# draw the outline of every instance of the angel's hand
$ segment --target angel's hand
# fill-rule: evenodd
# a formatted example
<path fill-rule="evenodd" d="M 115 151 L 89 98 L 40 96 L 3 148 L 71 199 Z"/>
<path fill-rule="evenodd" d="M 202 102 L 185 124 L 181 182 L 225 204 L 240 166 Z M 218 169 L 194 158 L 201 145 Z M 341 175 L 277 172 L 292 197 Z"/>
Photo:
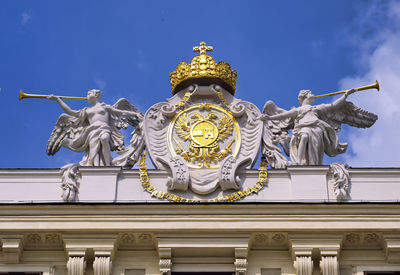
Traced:
<path fill-rule="evenodd" d="M 47 98 L 51 100 L 58 101 L 60 98 L 59 97 L 52 94 L 47 97 Z"/>
<path fill-rule="evenodd" d="M 346 97 L 349 95 L 354 93 L 357 92 L 357 89 L 351 89 L 346 92 Z"/>

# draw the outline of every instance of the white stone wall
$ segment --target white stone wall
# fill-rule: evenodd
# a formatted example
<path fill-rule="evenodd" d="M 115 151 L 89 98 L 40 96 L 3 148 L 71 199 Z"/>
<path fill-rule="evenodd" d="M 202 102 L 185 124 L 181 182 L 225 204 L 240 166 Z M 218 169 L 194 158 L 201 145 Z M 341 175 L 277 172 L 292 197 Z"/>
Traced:
<path fill-rule="evenodd" d="M 276 201 L 285 202 L 333 202 L 337 201 L 331 179 L 332 177 L 328 166 L 318 166 L 314 167 L 290 167 L 284 170 L 268 170 L 268 183 L 258 194 L 245 197 L 242 201 L 255 202 L 272 202 Z M 115 167 L 81 167 L 82 178 L 78 196 L 80 202 L 130 202 L 161 201 L 143 190 L 137 170 L 125 170 Z M 21 169 L 16 170 L 0 170 L 0 203 L 31 202 L 62 202 L 61 177 L 58 170 L 49 170 L 41 169 L 37 170 Z M 396 202 L 400 200 L 400 168 L 354 168 L 349 171 L 351 179 L 349 195 L 346 201 L 389 201 Z M 166 185 L 168 174 L 162 171 L 153 170 L 149 171 L 150 183 L 159 190 L 167 191 Z M 258 170 L 249 170 L 240 175 L 243 183 L 242 189 L 252 186 L 257 182 Z M 186 198 L 199 199 L 209 199 L 222 196 L 222 191 L 218 190 L 207 196 L 198 195 L 188 191 L 184 193 L 174 193 Z"/>

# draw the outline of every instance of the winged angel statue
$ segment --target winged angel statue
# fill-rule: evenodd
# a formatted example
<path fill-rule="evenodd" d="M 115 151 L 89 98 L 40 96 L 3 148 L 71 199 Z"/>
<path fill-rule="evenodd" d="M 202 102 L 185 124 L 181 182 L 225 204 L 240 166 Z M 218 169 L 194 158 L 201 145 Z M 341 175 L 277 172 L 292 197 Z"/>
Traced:
<path fill-rule="evenodd" d="M 344 95 L 332 103 L 313 106 L 315 97 L 310 90 L 303 90 L 299 91 L 298 100 L 301 106 L 287 111 L 278 107 L 271 101 L 266 102 L 263 109 L 263 114 L 258 118 L 264 121 L 263 144 L 263 156 L 270 164 L 273 168 L 283 168 L 289 165 L 323 165 L 324 152 L 329 156 L 335 156 L 346 151 L 348 144 L 339 142 L 337 134 L 340 130 L 343 123 L 352 126 L 360 128 L 369 128 L 374 124 L 378 117 L 374 114 L 364 110 L 356 106 L 351 102 L 346 100 L 349 95 L 357 91 L 355 88 L 347 91 Z M 281 145 L 284 151 L 290 158 L 290 162 L 286 159 L 278 145 Z M 292 136 L 288 131 L 292 129 Z"/>
<path fill-rule="evenodd" d="M 120 99 L 112 106 L 100 102 L 101 94 L 100 90 L 93 89 L 87 92 L 87 100 L 92 106 L 79 110 L 73 110 L 57 96 L 51 95 L 47 98 L 57 101 L 65 112 L 58 119 L 47 145 L 47 155 L 53 155 L 58 152 L 61 146 L 77 152 L 86 152 L 79 165 L 84 166 L 109 166 L 114 165 L 118 166 L 131 167 L 136 163 L 145 146 L 142 129 L 143 114 L 126 99 Z M 134 131 L 131 134 L 132 136 L 129 147 L 124 147 L 124 136 L 120 131 L 121 127 L 125 129 L 130 125 L 134 127 Z M 111 151 L 116 151 L 120 155 L 113 160 L 111 156 Z"/>

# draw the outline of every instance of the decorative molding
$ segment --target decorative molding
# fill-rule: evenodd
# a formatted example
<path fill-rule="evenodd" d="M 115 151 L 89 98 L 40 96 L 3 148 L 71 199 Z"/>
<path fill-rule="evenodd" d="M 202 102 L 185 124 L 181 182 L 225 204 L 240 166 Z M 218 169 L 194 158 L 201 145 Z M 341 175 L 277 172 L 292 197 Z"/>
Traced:
<path fill-rule="evenodd" d="M 79 257 L 69 257 L 67 264 L 68 275 L 82 275 L 85 273 L 86 265 L 86 261 L 85 261 L 83 256 Z"/>
<path fill-rule="evenodd" d="M 322 274 L 323 275 L 339 275 L 339 265 L 337 260 L 337 256 L 322 256 L 320 262 L 320 267 Z"/>

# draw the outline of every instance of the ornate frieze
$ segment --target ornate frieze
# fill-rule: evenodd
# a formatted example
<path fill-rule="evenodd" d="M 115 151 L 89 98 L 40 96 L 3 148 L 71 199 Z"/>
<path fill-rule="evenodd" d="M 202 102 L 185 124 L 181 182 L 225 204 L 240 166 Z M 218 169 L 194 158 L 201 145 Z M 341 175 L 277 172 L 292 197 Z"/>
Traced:
<path fill-rule="evenodd" d="M 256 233 L 252 235 L 251 241 L 251 245 L 252 249 L 287 249 L 288 247 L 288 242 L 287 233 L 279 232 L 269 232 L 267 233 Z"/>
<path fill-rule="evenodd" d="M 147 233 L 121 233 L 118 237 L 118 248 L 122 250 L 141 249 L 154 249 L 155 245 L 155 240 L 153 234 Z"/>
<path fill-rule="evenodd" d="M 25 234 L 23 239 L 24 249 L 29 250 L 45 250 L 49 249 L 54 250 L 62 250 L 64 249 L 64 245 L 61 234 L 57 233 L 27 233 L 29 234 Z"/>
<path fill-rule="evenodd" d="M 383 246 L 383 242 L 381 234 L 372 232 L 364 232 L 362 233 L 348 233 L 344 235 L 343 244 L 343 249 L 379 249 Z"/>

